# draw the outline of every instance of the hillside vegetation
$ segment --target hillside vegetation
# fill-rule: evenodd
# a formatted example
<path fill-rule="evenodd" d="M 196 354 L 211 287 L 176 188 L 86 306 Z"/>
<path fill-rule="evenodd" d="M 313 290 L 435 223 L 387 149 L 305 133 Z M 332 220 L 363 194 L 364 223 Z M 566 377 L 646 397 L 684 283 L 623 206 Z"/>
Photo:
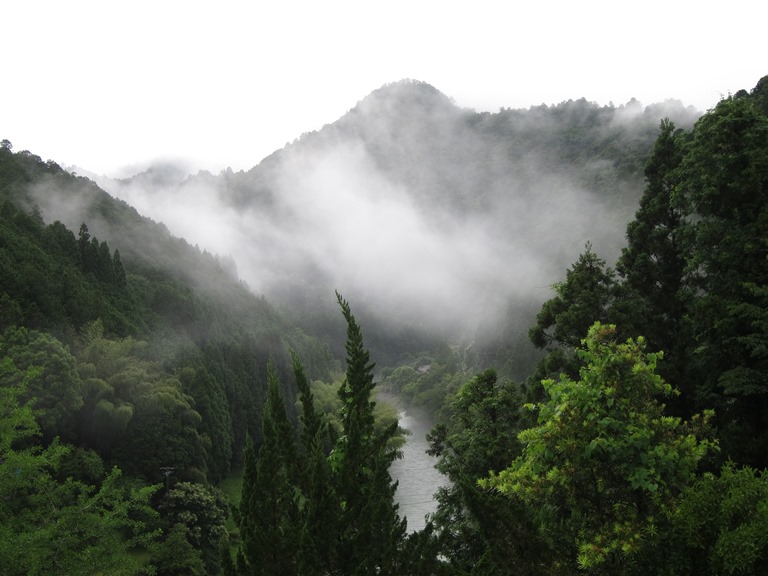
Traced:
<path fill-rule="evenodd" d="M 375 91 L 336 123 L 304 136 L 246 173 L 200 174 L 153 188 L 148 175 L 102 185 L 127 197 L 141 189 L 173 199 L 196 192 L 208 210 L 208 230 L 237 241 L 229 259 L 191 245 L 86 179 L 2 141 L 0 158 L 0 572 L 11 574 L 611 574 L 762 574 L 768 557 L 768 76 L 753 89 L 724 98 L 696 121 L 682 108 L 600 107 L 582 101 L 486 115 L 459 109 L 430 85 L 405 81 Z M 376 377 L 393 393 L 431 408 L 440 420 L 429 436 L 430 450 L 451 483 L 437 493 L 438 509 L 424 530 L 409 534 L 396 506 L 389 466 L 398 455 L 398 422 L 375 402 Z M 243 477 L 241 500 L 230 503 L 216 486 L 234 470 Z M 212 207 L 243 216 L 223 226 Z"/>

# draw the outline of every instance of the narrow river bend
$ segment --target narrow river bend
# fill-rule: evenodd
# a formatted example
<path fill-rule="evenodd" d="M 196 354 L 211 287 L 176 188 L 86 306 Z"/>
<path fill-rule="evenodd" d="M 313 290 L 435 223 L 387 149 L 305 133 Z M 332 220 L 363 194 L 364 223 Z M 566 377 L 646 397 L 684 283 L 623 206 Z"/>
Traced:
<path fill-rule="evenodd" d="M 410 435 L 406 436 L 406 444 L 402 447 L 403 458 L 395 461 L 390 468 L 391 477 L 399 482 L 394 501 L 399 504 L 399 514 L 407 519 L 407 527 L 409 532 L 421 530 L 425 525 L 425 515 L 433 513 L 437 507 L 433 496 L 439 487 L 448 484 L 448 480 L 434 468 L 437 459 L 427 454 L 428 443 L 426 437 L 432 426 L 432 422 L 417 409 L 410 408 L 406 409 L 400 408 L 399 413 L 400 426 L 410 431 Z"/>

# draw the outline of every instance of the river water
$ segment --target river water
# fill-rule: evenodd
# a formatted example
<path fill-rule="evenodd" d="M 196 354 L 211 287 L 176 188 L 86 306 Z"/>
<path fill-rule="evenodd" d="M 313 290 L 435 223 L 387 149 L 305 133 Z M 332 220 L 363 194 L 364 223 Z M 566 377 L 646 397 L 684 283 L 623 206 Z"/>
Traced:
<path fill-rule="evenodd" d="M 399 504 L 399 512 L 401 516 L 407 518 L 408 532 L 422 530 L 425 525 L 425 515 L 433 513 L 437 507 L 433 496 L 439 487 L 448 484 L 448 480 L 434 468 L 437 459 L 427 454 L 428 443 L 426 437 L 432 426 L 431 422 L 416 409 L 407 409 L 399 408 L 399 426 L 410 431 L 410 435 L 406 436 L 406 444 L 402 447 L 403 458 L 394 461 L 390 468 L 391 477 L 399 482 L 394 501 Z"/>

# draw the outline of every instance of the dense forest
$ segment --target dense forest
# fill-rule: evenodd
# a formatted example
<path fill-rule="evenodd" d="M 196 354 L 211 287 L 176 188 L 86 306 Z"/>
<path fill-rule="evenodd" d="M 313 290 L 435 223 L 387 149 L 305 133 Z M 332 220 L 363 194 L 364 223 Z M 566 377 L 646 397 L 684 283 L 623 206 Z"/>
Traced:
<path fill-rule="evenodd" d="M 207 190 L 265 222 L 287 216 L 300 240 L 305 223 L 286 194 L 322 161 L 373 163 L 389 184 L 362 177 L 379 195 L 396 194 L 392 181 L 408 182 L 411 204 L 430 226 L 469 230 L 467 222 L 488 224 L 491 258 L 476 257 L 486 266 L 528 257 L 563 267 L 543 299 L 504 289 L 502 279 L 530 286 L 520 275 L 478 275 L 511 302 L 470 324 L 472 298 L 456 302 L 462 316 L 410 324 L 401 319 L 416 313 L 405 300 L 365 297 L 366 284 L 335 276 L 309 249 L 296 255 L 302 267 L 292 268 L 275 257 L 290 246 L 261 228 L 266 246 L 239 279 L 244 260 L 231 261 L 191 245 L 89 180 L 4 141 L 0 147 L 0 574 L 395 574 L 399 575 L 764 574 L 768 561 L 768 83 L 766 76 L 751 90 L 729 95 L 701 116 L 597 107 L 583 101 L 486 115 L 457 109 L 441 93 L 421 83 L 396 84 L 369 96 L 335 124 L 301 138 L 247 173 L 195 176 L 170 185 L 177 194 L 214 181 Z M 428 441 L 449 484 L 436 493 L 437 508 L 422 531 L 409 532 L 394 500 L 396 485 L 388 471 L 402 441 L 395 412 L 375 396 L 379 387 L 426 408 L 438 419 Z M 566 219 L 545 214 L 559 197 L 570 212 L 577 202 L 589 207 L 584 225 L 565 231 Z M 566 264 L 560 261 L 586 228 L 596 232 Z M 366 270 L 376 266 L 376 246 L 361 240 Z M 423 145 L 421 155 L 403 154 L 402 142 Z M 333 281 L 360 295 L 360 306 L 344 291 L 334 293 Z M 531 254 L 509 248 L 522 235 Z M 564 227 L 563 245 L 553 246 L 556 226 Z M 447 310 L 438 296 L 420 306 Z M 387 304 L 397 306 L 387 322 L 380 317 Z"/>

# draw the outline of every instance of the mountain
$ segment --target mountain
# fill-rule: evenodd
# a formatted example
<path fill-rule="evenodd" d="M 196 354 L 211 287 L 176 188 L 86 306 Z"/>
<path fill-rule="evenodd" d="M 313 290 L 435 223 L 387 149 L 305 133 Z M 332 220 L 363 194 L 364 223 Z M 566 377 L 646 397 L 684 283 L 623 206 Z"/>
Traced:
<path fill-rule="evenodd" d="M 117 200 L 93 182 L 2 141 L 0 145 L 0 430 L 0 564 L 21 573 L 79 572 L 84 566 L 107 573 L 245 573 L 268 557 L 291 570 L 295 561 L 349 573 L 374 565 L 389 573 L 419 572 L 576 573 L 586 567 L 608 573 L 764 573 L 765 527 L 768 388 L 768 301 L 765 229 L 768 199 L 768 76 L 753 89 L 723 99 L 688 131 L 656 120 L 662 114 L 687 127 L 696 114 L 678 105 L 601 107 L 582 100 L 490 115 L 461 109 L 429 84 L 403 81 L 375 91 L 336 123 L 304 136 L 247 172 L 191 175 L 168 164 L 105 187 L 146 202 L 153 217 L 172 217 L 166 227 L 142 215 L 137 203 Z M 408 398 L 450 406 L 428 440 L 451 484 L 441 491 L 430 528 L 407 537 L 391 497 L 395 487 L 386 471 L 394 456 L 395 417 L 380 429 L 374 421 L 374 367 L 348 303 L 337 294 L 347 325 L 347 370 L 339 393 L 320 379 L 334 372 L 333 358 L 314 335 L 335 333 L 326 317 L 326 290 L 338 286 L 367 307 L 378 359 L 410 361 L 381 371 Z M 523 343 L 530 318 L 554 281 L 556 291 L 541 309 L 532 338 L 549 349 L 545 372 L 560 373 L 559 380 L 500 381 L 495 370 L 467 373 L 503 361 L 511 374 L 528 361 Z M 213 485 L 244 466 L 238 535 L 226 527 L 227 502 Z M 612 277 L 592 249 L 612 257 L 622 245 L 624 229 L 629 240 Z M 287 381 L 292 347 L 307 365 Z M 635 208 L 644 172 L 648 181 L 629 227 L 622 219 Z M 199 249 L 170 231 L 186 224 Z M 289 408 L 301 388 L 302 416 Z M 582 253 L 565 275 L 554 269 Z M 369 517 L 387 533 L 377 541 Z M 584 236 L 595 244 L 581 253 Z"/>
<path fill-rule="evenodd" d="M 402 81 L 383 86 L 362 99 L 340 119 L 277 150 L 249 171 L 198 174 L 157 183 L 157 175 L 141 174 L 124 181 L 100 181 L 105 189 L 167 225 L 172 232 L 215 253 L 230 255 L 247 284 L 312 333 L 323 332 L 336 288 L 355 301 L 376 345 L 372 348 L 392 361 L 406 348 L 398 342 L 427 342 L 435 338 L 465 343 L 495 337 L 511 316 L 524 322 L 548 295 L 548 289 L 588 241 L 610 261 L 617 256 L 643 186 L 642 168 L 663 117 L 669 117 L 682 127 L 691 127 L 699 113 L 675 101 L 644 107 L 635 100 L 618 107 L 597 105 L 582 99 L 522 110 L 503 109 L 493 114 L 460 108 L 436 88 L 420 81 Z"/>
<path fill-rule="evenodd" d="M 128 455 L 146 443 L 131 426 L 158 426 L 147 419 L 158 417 L 159 399 L 148 400 L 157 390 L 170 387 L 184 398 L 173 406 L 187 406 L 194 429 L 194 437 L 209 435 L 206 453 L 207 464 L 178 464 L 188 478 L 210 477 L 219 480 L 232 465 L 239 466 L 246 434 L 257 437 L 268 359 L 284 377 L 292 370 L 289 348 L 299 353 L 312 378 L 327 378 L 335 365 L 327 345 L 304 333 L 263 298 L 256 296 L 237 278 L 230 262 L 204 251 L 171 234 L 166 227 L 142 215 L 130 205 L 107 194 L 92 181 L 64 170 L 53 161 L 44 162 L 29 151 L 13 152 L 8 141 L 0 149 L 0 353 L 10 353 L 25 330 L 48 332 L 76 355 L 80 365 L 71 385 L 74 394 L 84 397 L 79 406 L 73 404 L 71 417 L 86 427 L 109 421 L 103 410 L 116 414 L 125 406 L 122 433 L 104 434 L 87 445 L 151 481 L 156 470 L 136 469 L 133 458 L 114 456 L 122 451 Z M 213 419 L 226 413 L 218 443 L 209 428 Z M 154 378 L 165 379 L 162 386 L 147 384 Z M 125 384 L 138 376 L 141 384 Z M 97 372 L 105 360 L 104 373 Z M 104 383 L 96 385 L 96 374 Z"/>

